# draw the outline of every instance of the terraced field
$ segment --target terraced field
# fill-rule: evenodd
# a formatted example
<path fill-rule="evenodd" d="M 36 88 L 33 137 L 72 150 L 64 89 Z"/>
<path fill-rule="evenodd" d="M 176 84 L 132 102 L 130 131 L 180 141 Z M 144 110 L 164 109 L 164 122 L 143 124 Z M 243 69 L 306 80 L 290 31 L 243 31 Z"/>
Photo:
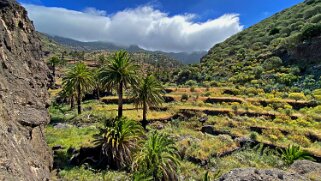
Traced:
<path fill-rule="evenodd" d="M 209 88 L 166 88 L 165 101 L 160 108 L 151 108 L 147 116 L 149 121 L 148 130 L 155 130 L 169 134 L 175 141 L 182 160 L 180 178 L 192 178 L 197 180 L 206 170 L 212 169 L 211 176 L 215 177 L 234 168 L 245 167 L 270 168 L 274 167 L 286 169 L 286 165 L 274 154 L 261 155 L 257 149 L 265 149 L 273 152 L 279 148 L 284 148 L 290 145 L 299 145 L 313 155 L 315 159 L 320 161 L 321 155 L 321 122 L 315 121 L 320 114 L 321 106 L 310 97 L 303 100 L 296 100 L 288 98 L 282 98 L 281 93 L 276 92 L 272 95 L 262 93 L 254 96 L 244 95 L 228 95 L 230 89 L 221 87 Z M 70 111 L 70 106 L 66 104 L 51 106 L 52 125 L 48 127 L 46 133 L 49 145 L 54 148 L 61 145 L 62 149 L 57 150 L 56 167 L 62 170 L 61 176 L 66 180 L 79 178 L 82 167 L 66 164 L 73 157 L 67 151 L 73 149 L 82 149 L 95 146 L 92 142 L 93 136 L 97 132 L 103 118 L 117 115 L 117 96 L 108 96 L 98 99 L 89 99 L 84 101 L 83 107 L 84 111 L 79 117 L 75 111 Z M 142 120 L 142 110 L 136 108 L 130 99 L 124 98 L 124 116 L 137 121 Z M 125 178 L 129 173 L 113 172 L 112 178 Z M 58 90 L 51 90 L 53 100 L 57 94 Z M 95 170 L 89 173 L 95 175 Z M 61 169 L 58 165 L 64 165 Z"/>

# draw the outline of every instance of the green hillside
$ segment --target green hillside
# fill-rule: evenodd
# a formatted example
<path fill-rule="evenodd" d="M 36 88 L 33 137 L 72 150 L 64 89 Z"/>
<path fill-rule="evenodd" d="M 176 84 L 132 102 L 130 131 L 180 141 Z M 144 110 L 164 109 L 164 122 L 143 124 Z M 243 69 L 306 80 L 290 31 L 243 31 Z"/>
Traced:
<path fill-rule="evenodd" d="M 283 90 L 294 88 L 302 90 L 307 89 L 314 89 L 320 85 L 321 65 L 321 0 L 309 0 L 278 13 L 267 19 L 233 36 L 222 43 L 216 45 L 210 50 L 208 54 L 201 59 L 201 64 L 188 67 L 177 73 L 176 78 L 176 83 L 182 84 L 191 79 L 206 84 L 206 81 L 213 85 L 222 84 L 241 85 L 261 87 L 268 91 L 276 89 Z"/>
<path fill-rule="evenodd" d="M 42 48 L 45 59 L 47 61 L 54 56 L 59 58 L 63 58 L 67 65 L 69 61 L 69 63 L 74 63 L 75 60 L 85 60 L 86 64 L 92 67 L 97 67 L 101 66 L 102 61 L 109 61 L 111 57 L 116 52 L 113 50 L 90 50 L 80 49 L 64 44 L 58 42 L 50 36 L 38 32 L 42 44 Z M 170 76 L 173 71 L 183 66 L 181 62 L 161 52 L 139 51 L 133 51 L 129 51 L 132 60 L 136 62 L 139 66 L 142 72 L 152 72 L 156 75 L 158 79 L 165 83 L 170 82 L 171 77 Z M 70 38 L 66 40 L 70 42 Z M 77 43 L 79 41 L 74 41 Z"/>
<path fill-rule="evenodd" d="M 69 51 L 71 51 L 72 50 L 68 47 L 62 45 L 58 43 L 52 39 L 48 36 L 42 33 L 38 32 L 37 33 L 40 38 L 40 40 L 42 44 L 42 48 L 45 57 L 50 57 L 54 55 L 61 55 L 61 53 Z"/>

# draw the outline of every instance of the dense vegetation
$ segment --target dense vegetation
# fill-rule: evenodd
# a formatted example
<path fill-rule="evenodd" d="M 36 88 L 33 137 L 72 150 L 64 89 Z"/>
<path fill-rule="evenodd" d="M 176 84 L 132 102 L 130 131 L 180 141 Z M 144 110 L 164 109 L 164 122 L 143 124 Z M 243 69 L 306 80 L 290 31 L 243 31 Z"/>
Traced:
<path fill-rule="evenodd" d="M 279 13 L 215 46 L 202 60 L 202 64 L 183 67 L 178 63 L 161 55 L 138 53 L 97 51 L 93 52 L 63 51 L 57 52 L 47 60 L 52 72 L 52 81 L 50 95 L 53 103 L 49 109 L 51 116 L 51 123 L 46 129 L 47 142 L 54 150 L 54 168 L 58 173 L 51 179 L 76 180 L 213 180 L 235 168 L 278 168 L 286 171 L 294 161 L 300 159 L 321 161 L 321 93 L 318 66 L 320 58 L 312 52 L 310 57 L 306 57 L 304 52 L 299 57 L 296 53 L 298 47 L 309 45 L 320 41 L 320 1 L 311 0 Z M 311 179 L 320 179 L 321 175 L 311 175 Z M 75 100 L 79 109 L 75 109 Z"/>
<path fill-rule="evenodd" d="M 210 50 L 208 54 L 202 58 L 201 63 L 183 69 L 174 73 L 174 79 L 177 84 L 188 84 L 194 81 L 202 85 L 244 85 L 248 87 L 254 87 L 263 88 L 265 92 L 270 92 L 276 89 L 286 91 L 290 90 L 295 91 L 307 91 L 321 86 L 320 75 L 321 77 L 320 63 L 321 57 L 319 53 L 320 46 L 321 26 L 321 2 L 318 0 L 313 0 L 301 3 L 291 8 L 284 10 L 261 22 L 233 36 L 222 43 L 216 45 Z"/>
<path fill-rule="evenodd" d="M 320 94 L 319 90 L 314 91 L 315 96 L 306 95 L 293 92 L 287 93 L 288 99 L 283 99 L 284 93 L 276 91 L 272 93 L 267 93 L 260 91 L 256 94 L 246 94 L 246 87 L 232 88 L 209 87 L 205 88 L 193 86 L 183 88 L 175 87 L 167 87 L 165 92 L 161 83 L 155 76 L 142 72 L 138 73 L 139 68 L 127 52 L 121 51 L 113 54 L 106 60 L 100 62 L 101 66 L 88 67 L 89 61 L 70 61 L 58 67 L 58 75 L 54 87 L 50 91 L 53 104 L 50 108 L 51 124 L 46 130 L 47 141 L 55 151 L 55 169 L 59 170 L 58 177 L 67 180 L 131 180 L 175 180 L 188 178 L 198 180 L 204 177 L 213 179 L 234 168 L 243 167 L 272 168 L 287 169 L 288 165 L 297 159 L 313 159 L 309 155 L 316 157 L 321 157 L 321 123 L 314 120 L 320 120 L 320 104 L 312 100 Z M 74 109 L 74 100 L 78 100 L 78 110 Z M 252 141 L 243 143 L 244 138 Z M 120 90 L 126 85 L 125 92 Z M 237 93 L 231 97 L 230 93 Z"/>

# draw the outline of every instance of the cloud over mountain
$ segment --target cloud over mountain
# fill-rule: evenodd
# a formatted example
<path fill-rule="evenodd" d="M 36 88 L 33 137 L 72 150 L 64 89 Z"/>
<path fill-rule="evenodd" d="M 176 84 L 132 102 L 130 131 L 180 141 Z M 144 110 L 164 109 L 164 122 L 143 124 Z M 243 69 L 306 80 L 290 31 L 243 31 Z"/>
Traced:
<path fill-rule="evenodd" d="M 193 20 L 196 15 L 192 14 L 187 14 L 171 16 L 150 6 L 141 6 L 134 9 L 126 9 L 113 14 L 107 14 L 107 12 L 93 8 L 87 8 L 83 11 L 76 11 L 63 8 L 39 6 L 30 4 L 22 4 L 28 10 L 29 16 L 33 21 L 38 31 L 54 35 L 61 36 L 83 41 L 106 41 L 115 43 L 121 45 L 138 45 L 143 48 L 150 50 L 157 50 L 177 52 L 185 51 L 187 52 L 207 50 L 215 44 L 224 40 L 230 36 L 242 30 L 243 26 L 240 23 L 238 14 L 225 14 L 220 17 L 203 22 L 194 22 Z"/>

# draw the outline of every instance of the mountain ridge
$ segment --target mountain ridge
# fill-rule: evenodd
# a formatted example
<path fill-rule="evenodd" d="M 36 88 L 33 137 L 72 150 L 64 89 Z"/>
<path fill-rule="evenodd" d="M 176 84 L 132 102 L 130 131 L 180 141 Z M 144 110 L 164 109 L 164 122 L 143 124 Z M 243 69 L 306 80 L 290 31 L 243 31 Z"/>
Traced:
<path fill-rule="evenodd" d="M 43 33 L 39 33 L 46 37 L 68 48 L 81 51 L 94 51 L 99 50 L 116 51 L 122 49 L 124 49 L 130 52 L 141 52 L 156 53 L 160 53 L 170 57 L 171 58 L 175 59 L 185 64 L 199 63 L 200 58 L 206 54 L 207 53 L 206 51 L 192 52 L 191 53 L 185 52 L 174 52 L 152 51 L 146 50 L 142 48 L 141 48 L 137 45 L 123 46 L 117 45 L 113 43 L 100 41 L 85 42 L 72 39 L 73 38 L 69 38 L 58 36 L 50 35 Z"/>

